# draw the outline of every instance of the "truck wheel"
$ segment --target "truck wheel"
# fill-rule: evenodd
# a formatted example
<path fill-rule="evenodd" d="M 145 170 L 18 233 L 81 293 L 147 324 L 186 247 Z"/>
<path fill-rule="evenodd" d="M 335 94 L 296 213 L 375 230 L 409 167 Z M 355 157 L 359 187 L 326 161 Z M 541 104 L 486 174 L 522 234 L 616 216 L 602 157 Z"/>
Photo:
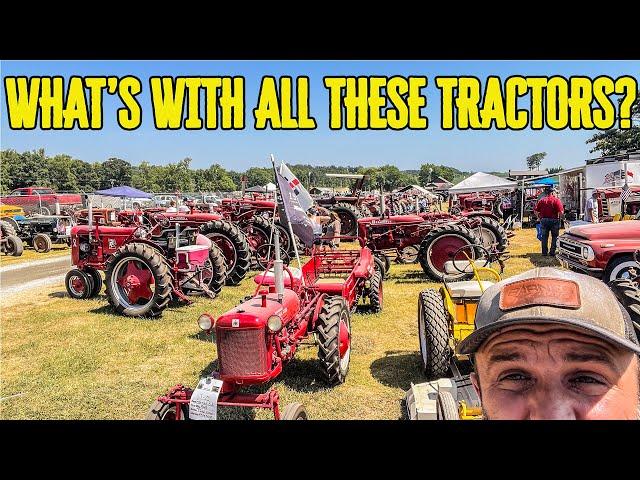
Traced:
<path fill-rule="evenodd" d="M 351 333 L 349 308 L 342 297 L 333 296 L 325 298 L 324 304 L 316 322 L 316 329 L 318 345 L 318 356 L 321 362 L 324 375 L 328 384 L 333 385 L 344 383 L 349 367 L 351 344 Z"/>
<path fill-rule="evenodd" d="M 487 216 L 479 216 L 481 223 L 479 228 L 481 233 L 477 236 L 480 238 L 482 246 L 488 249 L 495 244 L 498 251 L 504 251 L 508 245 L 508 237 L 504 228 L 495 220 Z"/>
<path fill-rule="evenodd" d="M 307 414 L 304 406 L 300 403 L 287 404 L 281 416 L 281 420 L 308 420 Z"/>
<path fill-rule="evenodd" d="M 350 236 L 357 236 L 358 232 L 358 225 L 357 221 L 361 216 L 357 209 L 351 204 L 339 202 L 332 206 L 329 210 L 334 211 L 338 216 L 340 220 L 340 225 L 341 235 Z"/>
<path fill-rule="evenodd" d="M 93 279 L 85 272 L 78 269 L 72 269 L 66 274 L 65 281 L 66 290 L 70 297 L 76 299 L 89 299 L 94 287 Z"/>
<path fill-rule="evenodd" d="M 99 271 L 93 268 L 89 267 L 85 267 L 84 272 L 91 277 L 93 287 L 88 297 L 86 298 L 93 298 L 97 296 L 101 291 L 103 286 L 103 282 L 102 277 Z"/>
<path fill-rule="evenodd" d="M 459 415 L 457 404 L 452 394 L 448 391 L 438 391 L 436 402 L 437 410 L 437 420 L 460 420 Z"/>
<path fill-rule="evenodd" d="M 605 269 L 603 281 L 609 283 L 617 279 L 629 279 L 630 275 L 629 271 L 633 268 L 638 269 L 638 265 L 635 261 L 632 255 L 624 255 L 611 260 Z"/>
<path fill-rule="evenodd" d="M 390 266 L 390 261 L 386 255 L 378 253 L 374 255 L 374 260 L 376 264 L 377 269 L 381 272 L 383 280 L 386 276 L 386 274 L 389 270 Z"/>
<path fill-rule="evenodd" d="M 382 275 L 380 271 L 376 271 L 371 278 L 370 283 L 369 299 L 372 313 L 378 313 L 382 311 L 383 307 L 383 284 Z"/>
<path fill-rule="evenodd" d="M 214 242 L 222 251 L 224 255 L 227 267 L 227 275 L 225 281 L 225 285 L 237 285 L 246 276 L 251 264 L 251 251 L 245 235 L 236 225 L 230 222 L 222 220 L 217 220 L 208 222 L 200 227 L 200 232 Z"/>
<path fill-rule="evenodd" d="M 454 260 L 453 255 L 463 247 L 467 245 L 474 245 L 482 243 L 469 229 L 460 225 L 453 224 L 435 228 L 430 231 L 421 242 L 418 255 L 418 259 L 424 272 L 431 278 L 440 282 L 445 275 L 449 278 L 458 280 L 471 278 L 473 274 L 464 273 L 452 275 L 445 274 L 444 265 L 448 260 Z M 459 254 L 455 260 L 466 260 L 463 254 Z"/>
<path fill-rule="evenodd" d="M 8 235 L 4 247 L 4 251 L 7 255 L 12 256 L 21 256 L 24 249 L 22 240 L 18 237 L 14 235 Z"/>
<path fill-rule="evenodd" d="M 423 372 L 428 379 L 435 379 L 444 377 L 448 373 L 450 359 L 452 354 L 449 342 L 449 333 L 448 316 L 441 295 L 435 290 L 430 289 L 420 292 L 418 302 L 418 329 L 423 369 Z"/>
<path fill-rule="evenodd" d="M 128 316 L 151 317 L 159 317 L 169 302 L 173 288 L 170 269 L 165 260 L 157 250 L 146 244 L 133 242 L 123 245 L 107 260 L 105 280 L 107 295 L 110 303 L 118 313 Z"/>
<path fill-rule="evenodd" d="M 7 218 L 0 220 L 0 227 L 3 238 L 5 236 L 17 236 L 17 228 L 18 230 L 17 223 L 12 219 Z"/>
<path fill-rule="evenodd" d="M 37 253 L 46 253 L 50 251 L 52 247 L 52 243 L 51 239 L 48 235 L 43 233 L 39 233 L 33 237 L 33 247 Z"/>
<path fill-rule="evenodd" d="M 152 405 L 145 417 L 145 420 L 155 420 L 172 421 L 176 420 L 176 410 L 177 404 L 173 403 L 164 403 L 156 400 Z M 181 407 L 181 415 L 180 420 L 187 420 L 189 411 L 188 404 L 183 404 Z"/>

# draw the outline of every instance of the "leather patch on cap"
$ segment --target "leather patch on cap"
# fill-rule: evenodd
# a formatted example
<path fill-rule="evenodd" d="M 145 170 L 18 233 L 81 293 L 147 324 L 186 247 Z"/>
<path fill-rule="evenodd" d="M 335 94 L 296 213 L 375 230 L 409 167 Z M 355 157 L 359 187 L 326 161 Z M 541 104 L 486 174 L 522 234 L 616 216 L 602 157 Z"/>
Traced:
<path fill-rule="evenodd" d="M 531 306 L 551 306 L 565 308 L 576 309 L 581 306 L 579 286 L 575 281 L 555 278 L 543 277 L 537 277 L 514 282 L 507 285 L 501 290 L 500 297 L 499 306 L 501 310 L 506 311 Z"/>

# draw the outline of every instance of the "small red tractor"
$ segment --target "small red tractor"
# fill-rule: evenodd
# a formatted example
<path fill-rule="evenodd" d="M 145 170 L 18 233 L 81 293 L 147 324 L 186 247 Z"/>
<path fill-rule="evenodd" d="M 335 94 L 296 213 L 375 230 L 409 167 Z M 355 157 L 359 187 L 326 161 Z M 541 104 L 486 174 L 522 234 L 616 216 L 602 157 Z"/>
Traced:
<path fill-rule="evenodd" d="M 203 293 L 211 297 L 219 293 L 225 282 L 227 270 L 223 253 L 214 243 L 192 227 L 181 228 L 179 223 L 172 225 L 169 219 L 161 213 L 156 213 L 140 218 L 138 223 L 130 221 L 125 225 L 117 226 L 100 224 L 93 226 L 93 214 L 89 208 L 88 224 L 74 226 L 71 230 L 71 255 L 74 268 L 67 273 L 65 283 L 68 294 L 73 298 L 84 299 L 98 296 L 103 283 L 100 271 L 105 271 L 105 283 L 109 302 L 118 313 L 129 316 L 152 317 L 160 316 L 172 297 L 188 302 L 187 293 Z M 111 214 L 107 213 L 102 219 L 109 218 Z"/>
<path fill-rule="evenodd" d="M 418 260 L 425 273 L 434 280 L 441 280 L 445 273 L 445 262 L 452 260 L 464 260 L 464 258 L 453 258 L 454 253 L 459 251 L 464 245 L 484 244 L 489 248 L 495 248 L 499 251 L 504 251 L 508 243 L 506 231 L 495 221 L 486 217 L 468 218 L 439 213 L 428 213 L 417 215 L 400 215 L 377 218 L 371 217 L 358 220 L 360 243 L 369 247 L 383 264 L 387 272 L 390 265 L 389 258 L 395 258 L 402 263 L 412 263 Z"/>
<path fill-rule="evenodd" d="M 272 268 L 254 278 L 257 285 L 255 294 L 216 319 L 206 313 L 200 316 L 198 322 L 201 329 L 207 332 L 215 331 L 219 371 L 201 379 L 196 390 L 178 384 L 159 397 L 151 407 L 146 418 L 150 420 L 216 419 L 217 406 L 267 408 L 273 411 L 275 419 L 306 419 L 306 413 L 302 404 L 291 404 L 280 413 L 278 392 L 272 388 L 265 393 L 249 393 L 240 389 L 247 386 L 263 385 L 273 381 L 282 373 L 284 365 L 291 360 L 302 341 L 313 335 L 318 346 L 318 355 L 324 378 L 329 385 L 343 384 L 348 373 L 351 349 L 351 320 L 350 311 L 356 307 L 360 298 L 368 297 L 372 311 L 381 311 L 383 298 L 381 273 L 376 271 L 372 253 L 367 248 L 352 251 L 334 250 L 314 246 L 310 260 L 299 269 L 284 267 L 277 253 Z M 207 396 L 208 402 L 200 401 L 203 395 Z M 279 246 L 278 237 L 274 243 Z"/>
<path fill-rule="evenodd" d="M 10 256 L 21 256 L 23 252 L 23 242 L 17 235 L 13 225 L 3 220 L 0 220 L 0 252 Z"/>
<path fill-rule="evenodd" d="M 237 225 L 224 219 L 222 215 L 215 213 L 207 213 L 195 211 L 173 212 L 167 212 L 165 208 L 158 207 L 141 210 L 124 210 L 117 212 L 112 209 L 96 209 L 92 211 L 94 223 L 98 225 L 118 226 L 152 228 L 155 223 L 154 216 L 158 215 L 164 224 L 164 228 L 176 228 L 177 224 L 182 229 L 189 228 L 198 229 L 200 233 L 211 240 L 223 253 L 227 268 L 226 285 L 237 285 L 246 275 L 250 267 L 251 259 L 251 251 L 246 236 Z M 88 220 L 88 210 L 84 210 L 77 213 L 76 217 L 79 224 L 86 224 Z"/>

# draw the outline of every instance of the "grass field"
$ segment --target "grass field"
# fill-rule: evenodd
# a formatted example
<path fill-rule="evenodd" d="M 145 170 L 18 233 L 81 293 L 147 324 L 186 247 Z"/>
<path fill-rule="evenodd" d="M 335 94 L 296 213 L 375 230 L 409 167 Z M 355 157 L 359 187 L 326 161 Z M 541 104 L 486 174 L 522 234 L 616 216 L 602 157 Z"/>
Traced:
<path fill-rule="evenodd" d="M 67 297 L 62 286 L 49 288 L 3 303 L 1 324 L 0 419 L 143 419 L 153 399 L 177 383 L 194 386 L 201 374 L 215 368 L 216 346 L 199 332 L 196 319 L 205 310 L 217 316 L 237 304 L 238 300 L 254 290 L 254 282 L 247 277 L 239 287 L 226 287 L 219 298 L 212 300 L 200 298 L 190 305 L 170 307 L 159 321 L 121 317 L 112 314 L 103 295 L 94 300 L 74 301 Z M 411 382 L 424 382 L 419 370 L 420 359 L 417 332 L 417 296 L 421 290 L 439 285 L 426 282 L 419 265 L 393 265 L 384 284 L 385 296 L 384 311 L 379 314 L 355 314 L 352 318 L 353 342 L 350 371 L 345 384 L 332 388 L 325 388 L 316 359 L 316 348 L 306 344 L 273 385 L 279 390 L 282 406 L 295 400 L 304 403 L 311 419 L 398 419 L 403 417 L 402 399 Z M 541 251 L 533 229 L 517 231 L 510 245 L 511 258 L 507 263 L 505 276 L 513 275 L 536 266 L 557 265 L 555 259 L 532 253 Z M 221 418 L 271 418 L 270 412 L 221 408 Z"/>
<path fill-rule="evenodd" d="M 22 255 L 17 257 L 12 256 L 0 255 L 0 267 L 9 265 L 13 265 L 28 262 L 30 261 L 50 258 L 58 256 L 70 255 L 70 248 L 66 245 L 54 244 L 49 252 L 45 253 L 39 253 L 32 249 L 25 246 Z"/>

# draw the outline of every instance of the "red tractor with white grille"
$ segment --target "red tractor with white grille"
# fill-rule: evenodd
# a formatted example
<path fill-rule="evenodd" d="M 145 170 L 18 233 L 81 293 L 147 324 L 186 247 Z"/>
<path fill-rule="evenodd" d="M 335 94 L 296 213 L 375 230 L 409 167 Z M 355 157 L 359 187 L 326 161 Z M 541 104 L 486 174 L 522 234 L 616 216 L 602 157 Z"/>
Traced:
<path fill-rule="evenodd" d="M 240 391 L 245 386 L 265 384 L 277 378 L 291 359 L 302 341 L 313 335 L 317 341 L 319 362 L 326 382 L 330 385 L 344 383 L 348 371 L 351 348 L 351 311 L 358 305 L 360 299 L 367 298 L 372 312 L 378 312 L 382 309 L 383 294 L 381 273 L 376 270 L 372 252 L 366 248 L 352 251 L 334 250 L 314 245 L 311 259 L 300 269 L 285 267 L 276 252 L 275 266 L 254 278 L 257 285 L 255 294 L 216 319 L 207 313 L 201 315 L 198 321 L 200 328 L 208 332 L 215 330 L 219 371 L 201 379 L 196 390 L 180 385 L 173 387 L 153 404 L 146 418 L 151 420 L 216 419 L 218 406 L 252 407 L 272 409 L 276 419 L 307 419 L 302 404 L 291 404 L 280 413 L 278 392 L 273 388 L 265 393 L 251 393 Z M 276 246 L 280 242 L 276 235 Z"/>

